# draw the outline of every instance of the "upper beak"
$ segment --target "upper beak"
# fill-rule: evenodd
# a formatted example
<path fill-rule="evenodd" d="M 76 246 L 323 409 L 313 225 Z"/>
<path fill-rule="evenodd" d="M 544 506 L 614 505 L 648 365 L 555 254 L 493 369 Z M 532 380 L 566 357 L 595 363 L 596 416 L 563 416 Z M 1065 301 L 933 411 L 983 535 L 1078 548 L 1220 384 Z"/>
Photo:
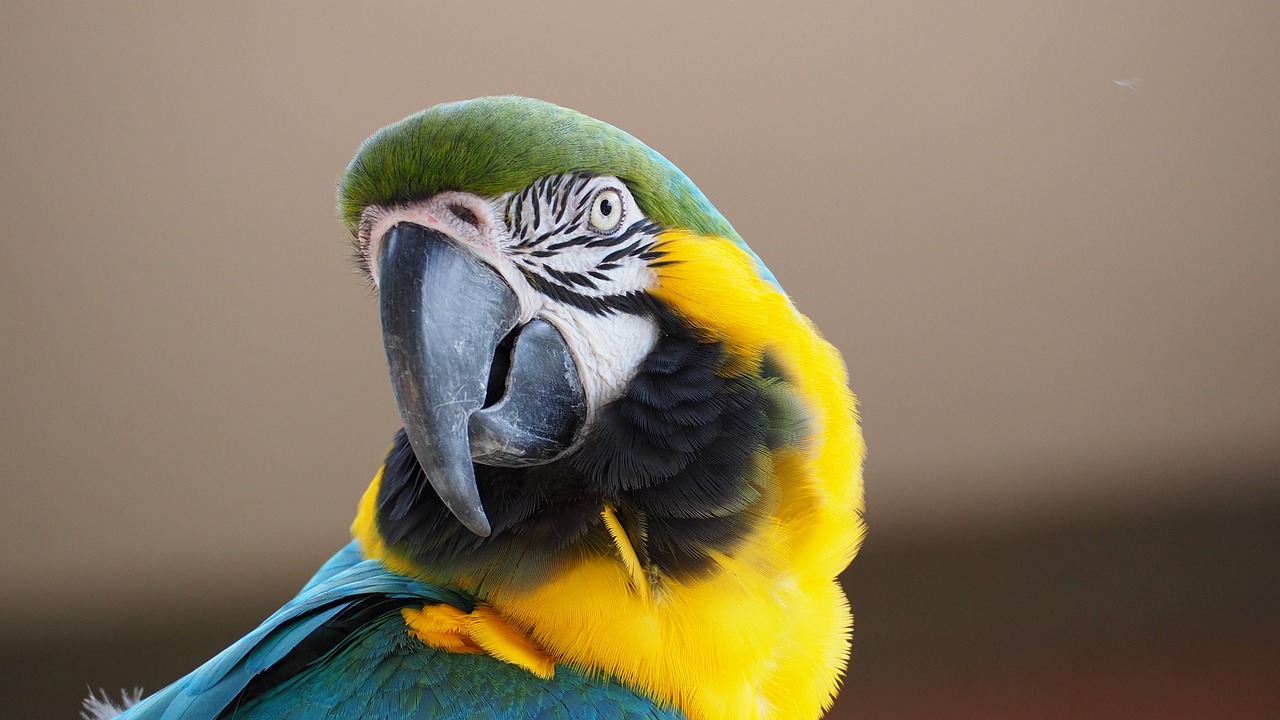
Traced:
<path fill-rule="evenodd" d="M 586 413 L 585 395 L 573 358 L 561 333 L 545 321 L 535 320 L 518 329 L 509 359 L 494 355 L 519 323 L 520 307 L 515 293 L 496 271 L 441 232 L 405 222 L 388 230 L 379 248 L 380 302 L 384 338 L 393 389 L 414 453 L 438 496 L 463 525 L 482 537 L 492 532 L 476 482 L 473 460 L 493 465 L 526 465 L 552 460 L 570 445 Z M 486 397 L 491 384 L 503 381 L 501 370 L 509 367 L 501 399 L 486 408 Z"/>

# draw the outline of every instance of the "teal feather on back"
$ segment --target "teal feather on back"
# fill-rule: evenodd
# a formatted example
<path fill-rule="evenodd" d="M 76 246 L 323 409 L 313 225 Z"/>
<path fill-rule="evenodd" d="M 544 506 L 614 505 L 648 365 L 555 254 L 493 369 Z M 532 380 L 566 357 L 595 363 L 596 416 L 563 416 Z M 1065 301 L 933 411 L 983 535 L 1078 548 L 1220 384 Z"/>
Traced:
<path fill-rule="evenodd" d="M 119 720 L 261 720 L 277 718 L 347 720 L 397 720 L 404 718 L 474 719 L 503 718 L 621 718 L 679 720 L 685 716 L 609 679 L 590 677 L 562 664 L 547 681 L 487 655 L 454 654 L 430 648 L 409 635 L 399 608 L 448 603 L 470 612 L 474 599 L 390 572 L 377 561 L 358 561 L 354 544 L 339 552 L 306 586 L 300 594 L 251 633 L 190 674 L 125 711 Z"/>
<path fill-rule="evenodd" d="M 671 720 L 683 717 L 678 711 L 664 709 L 623 686 L 607 681 L 591 681 L 570 668 L 559 666 L 553 679 L 540 680 L 521 668 L 484 655 L 457 654 L 426 648 L 405 633 L 399 614 L 386 617 L 368 628 L 325 662 L 277 687 L 248 707 L 226 717 L 238 720 L 306 720 L 323 717 L 335 720 L 408 717 L 510 719 L 542 718 L 570 720 L 600 718 Z M 488 701 L 497 689 L 504 695 L 500 703 Z"/>

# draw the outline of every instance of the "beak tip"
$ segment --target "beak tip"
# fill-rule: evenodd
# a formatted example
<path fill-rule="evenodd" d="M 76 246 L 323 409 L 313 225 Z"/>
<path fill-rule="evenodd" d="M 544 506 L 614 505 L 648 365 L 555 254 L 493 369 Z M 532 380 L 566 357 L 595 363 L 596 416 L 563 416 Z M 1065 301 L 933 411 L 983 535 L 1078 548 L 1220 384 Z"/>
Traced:
<path fill-rule="evenodd" d="M 479 494 L 479 490 L 467 445 L 463 444 L 457 451 L 451 454 L 455 462 L 447 462 L 423 464 L 424 469 L 430 467 L 438 471 L 429 473 L 430 481 L 445 506 L 464 527 L 480 537 L 489 537 L 493 531 Z M 420 464 L 424 455 L 419 453 Z"/>
<path fill-rule="evenodd" d="M 491 526 L 486 516 L 482 510 L 476 510 L 473 512 L 458 515 L 459 521 L 469 530 L 478 536 L 483 537 L 489 537 L 492 532 Z"/>

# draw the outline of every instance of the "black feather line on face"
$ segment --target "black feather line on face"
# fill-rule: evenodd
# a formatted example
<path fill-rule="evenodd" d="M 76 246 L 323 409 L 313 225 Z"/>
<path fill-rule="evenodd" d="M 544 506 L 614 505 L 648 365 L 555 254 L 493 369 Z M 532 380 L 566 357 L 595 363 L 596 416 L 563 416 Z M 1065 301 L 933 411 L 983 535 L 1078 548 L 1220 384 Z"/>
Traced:
<path fill-rule="evenodd" d="M 433 571 L 482 576 L 496 583 L 537 584 L 568 562 L 584 556 L 617 553 L 599 515 L 606 502 L 616 508 L 623 525 L 638 532 L 641 546 L 636 549 L 653 574 L 675 578 L 693 578 L 712 569 L 714 553 L 731 554 L 773 510 L 776 499 L 768 473 L 770 455 L 783 440 L 794 444 L 803 434 L 796 403 L 783 406 L 791 395 L 779 366 L 766 360 L 755 368 L 725 376 L 726 351 L 720 344 L 704 339 L 651 298 L 643 303 L 661 325 L 661 337 L 619 399 L 601 409 L 578 448 L 560 461 L 528 468 L 475 466 L 478 488 L 494 531 L 488 539 L 473 535 L 455 519 L 431 489 L 402 431 L 387 458 L 377 502 L 377 523 L 386 542 Z"/>
<path fill-rule="evenodd" d="M 530 244 L 532 246 L 537 246 L 544 242 L 548 239 L 561 233 L 567 229 L 571 223 L 564 223 L 549 230 L 548 230 L 535 238 Z M 552 250 L 557 249 L 553 246 L 545 249 Z"/>
<path fill-rule="evenodd" d="M 649 293 L 642 291 L 634 291 L 630 293 L 598 296 L 583 294 L 543 276 L 533 269 L 521 267 L 522 273 L 533 289 L 553 300 L 579 309 L 594 315 L 621 313 L 640 316 L 648 316 L 656 313 L 657 301 Z M 548 273 L 559 272 L 547 268 Z"/>
<path fill-rule="evenodd" d="M 549 267 L 545 267 L 541 270 L 546 273 L 552 278 L 565 286 L 574 285 L 594 290 L 599 287 L 591 279 L 584 274 L 570 271 L 564 271 Z"/>
<path fill-rule="evenodd" d="M 634 237 L 637 233 L 654 234 L 661 231 L 662 225 L 645 219 L 641 219 L 636 221 L 624 231 L 616 235 L 603 237 L 587 236 L 595 238 L 585 244 L 589 248 L 608 247 L 614 247 Z"/>
<path fill-rule="evenodd" d="M 597 194 L 586 192 L 594 176 L 584 171 L 541 178 L 508 198 L 504 219 L 512 241 L 512 258 L 535 290 L 551 299 L 597 315 L 614 313 L 641 314 L 652 309 L 640 296 L 640 289 L 609 293 L 610 272 L 623 266 L 619 262 L 634 257 L 645 263 L 660 261 L 665 254 L 655 248 L 662 226 L 642 215 L 614 232 L 604 235 L 581 226 Z M 555 257 L 566 250 L 610 248 L 607 254 L 585 268 L 579 256 L 569 265 L 580 270 L 568 270 L 553 266 Z M 532 218 L 525 218 L 525 203 L 532 209 Z M 582 291 L 599 291 L 606 294 L 587 294 Z"/>
<path fill-rule="evenodd" d="M 615 262 L 621 259 L 635 255 L 640 248 L 649 244 L 642 238 L 621 249 L 611 252 L 602 259 L 602 262 L 610 263 Z"/>

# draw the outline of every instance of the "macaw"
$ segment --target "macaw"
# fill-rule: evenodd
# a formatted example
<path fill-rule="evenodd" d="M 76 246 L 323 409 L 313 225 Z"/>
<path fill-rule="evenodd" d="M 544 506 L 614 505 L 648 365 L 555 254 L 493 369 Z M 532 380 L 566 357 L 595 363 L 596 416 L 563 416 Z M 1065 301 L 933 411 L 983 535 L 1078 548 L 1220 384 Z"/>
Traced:
<path fill-rule="evenodd" d="M 853 618 L 836 576 L 852 561 L 864 534 L 862 484 L 863 443 L 843 361 L 704 194 L 667 159 L 621 130 L 566 108 L 522 97 L 489 97 L 431 107 L 379 131 L 364 142 L 339 182 L 339 207 L 360 266 L 377 292 L 391 383 L 404 424 L 358 506 L 351 543 L 327 562 L 293 599 L 245 637 L 179 681 L 123 710 L 124 720 L 362 718 L 817 718 L 831 705 L 849 654 Z M 100 698 L 86 704 L 94 718 L 122 713 Z"/>

